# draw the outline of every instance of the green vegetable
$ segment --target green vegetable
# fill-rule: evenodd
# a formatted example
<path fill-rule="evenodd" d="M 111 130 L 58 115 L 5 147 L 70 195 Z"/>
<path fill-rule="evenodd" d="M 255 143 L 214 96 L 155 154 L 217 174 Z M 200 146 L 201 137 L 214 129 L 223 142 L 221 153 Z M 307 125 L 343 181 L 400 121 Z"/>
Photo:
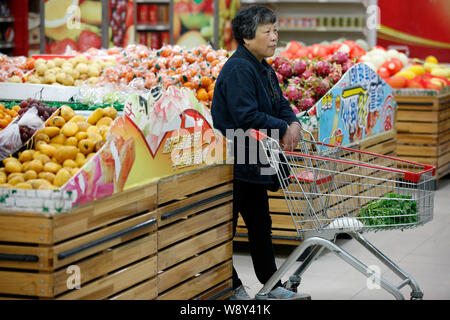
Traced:
<path fill-rule="evenodd" d="M 409 195 L 401 195 L 394 193 L 386 193 L 383 198 L 369 202 L 368 204 L 361 209 L 358 215 L 366 226 L 372 226 L 375 228 L 382 228 L 391 226 L 413 224 L 419 222 L 419 218 L 417 214 L 417 202 Z"/>

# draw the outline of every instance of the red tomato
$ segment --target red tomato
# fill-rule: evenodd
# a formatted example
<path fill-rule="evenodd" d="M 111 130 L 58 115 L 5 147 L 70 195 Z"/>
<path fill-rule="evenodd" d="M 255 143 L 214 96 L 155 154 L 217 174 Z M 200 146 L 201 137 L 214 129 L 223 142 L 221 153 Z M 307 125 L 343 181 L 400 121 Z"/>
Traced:
<path fill-rule="evenodd" d="M 331 54 L 335 53 L 342 45 L 341 43 L 337 42 L 333 42 L 328 46 L 328 50 L 330 53 Z"/>
<path fill-rule="evenodd" d="M 305 47 L 300 48 L 295 54 L 296 59 L 297 58 L 306 57 L 308 56 L 310 52 L 309 48 Z"/>
<path fill-rule="evenodd" d="M 389 70 L 385 67 L 381 66 L 378 70 L 377 73 L 382 79 L 386 79 L 390 77 L 391 74 L 390 74 Z"/>
<path fill-rule="evenodd" d="M 403 66 L 402 62 L 399 59 L 395 58 L 391 58 L 383 63 L 381 67 L 383 67 L 389 70 L 390 74 L 395 74 L 401 70 Z"/>
<path fill-rule="evenodd" d="M 324 57 L 328 56 L 328 49 L 326 46 L 319 44 L 313 44 L 310 49 L 313 57 L 326 58 Z"/>

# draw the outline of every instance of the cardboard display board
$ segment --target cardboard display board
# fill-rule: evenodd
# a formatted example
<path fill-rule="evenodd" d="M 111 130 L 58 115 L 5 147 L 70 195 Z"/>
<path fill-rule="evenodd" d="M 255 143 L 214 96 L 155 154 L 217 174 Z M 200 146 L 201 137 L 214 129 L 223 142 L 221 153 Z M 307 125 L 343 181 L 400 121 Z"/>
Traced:
<path fill-rule="evenodd" d="M 363 63 L 359 63 L 351 68 L 331 90 L 316 104 L 319 120 L 319 140 L 339 145 L 348 145 L 390 130 L 394 127 L 394 119 L 396 104 L 391 87 L 376 74 L 373 70 Z"/>

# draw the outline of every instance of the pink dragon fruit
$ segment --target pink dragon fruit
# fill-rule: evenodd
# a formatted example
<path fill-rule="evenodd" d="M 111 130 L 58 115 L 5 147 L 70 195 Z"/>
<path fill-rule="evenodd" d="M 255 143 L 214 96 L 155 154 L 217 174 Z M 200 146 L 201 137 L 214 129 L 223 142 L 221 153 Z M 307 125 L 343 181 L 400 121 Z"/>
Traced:
<path fill-rule="evenodd" d="M 328 61 L 332 63 L 337 63 L 343 65 L 349 58 L 349 54 L 345 52 L 339 51 L 338 51 L 332 55 L 329 59 Z"/>
<path fill-rule="evenodd" d="M 331 86 L 330 80 L 326 78 L 324 79 L 320 79 L 311 83 L 311 87 L 314 92 L 316 97 L 319 98 L 320 98 L 327 93 Z"/>
<path fill-rule="evenodd" d="M 289 63 L 289 61 L 288 59 L 284 57 L 279 56 L 275 58 L 272 64 L 273 68 L 277 71 L 281 65 L 286 64 L 284 63 Z"/>
<path fill-rule="evenodd" d="M 314 98 L 306 96 L 302 97 L 297 105 L 298 109 L 300 109 L 300 111 L 305 111 L 309 109 L 313 106 L 314 106 L 315 102 L 316 102 Z"/>
<path fill-rule="evenodd" d="M 289 85 L 286 90 L 286 94 L 287 98 L 290 102 L 294 102 L 302 97 L 303 91 L 302 89 L 297 87 L 298 86 L 290 85 Z"/>
<path fill-rule="evenodd" d="M 299 76 L 301 76 L 307 68 L 308 66 L 308 62 L 303 59 L 296 59 L 293 64 L 293 71 L 294 75 Z"/>
<path fill-rule="evenodd" d="M 309 69 L 306 69 L 303 73 L 301 77 L 306 80 L 307 79 L 308 79 L 315 74 L 314 73 L 314 72 L 312 68 L 307 68 Z"/>
<path fill-rule="evenodd" d="M 322 60 L 320 60 L 313 65 L 313 67 L 316 73 L 321 76 L 328 76 L 331 70 L 331 65 L 329 62 Z"/>
<path fill-rule="evenodd" d="M 342 72 L 344 73 L 348 71 L 355 63 L 351 60 L 349 60 L 345 62 L 342 67 Z"/>
<path fill-rule="evenodd" d="M 293 77 L 289 79 L 288 80 L 288 85 L 293 85 L 297 86 L 298 85 L 302 85 L 303 81 L 301 78 L 294 76 L 296 77 Z"/>
<path fill-rule="evenodd" d="M 287 62 L 283 64 L 278 68 L 278 72 L 285 78 L 290 78 L 292 75 L 293 70 L 292 65 L 290 62 Z"/>
<path fill-rule="evenodd" d="M 284 82 L 284 79 L 282 75 L 275 71 L 276 76 L 278 80 L 278 81 L 280 84 Z"/>

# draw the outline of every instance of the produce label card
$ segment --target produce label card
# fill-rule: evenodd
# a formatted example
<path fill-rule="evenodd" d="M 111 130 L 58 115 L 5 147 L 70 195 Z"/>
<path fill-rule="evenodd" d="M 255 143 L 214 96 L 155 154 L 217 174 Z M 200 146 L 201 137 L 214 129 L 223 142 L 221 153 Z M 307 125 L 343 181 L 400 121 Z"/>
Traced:
<path fill-rule="evenodd" d="M 344 146 L 392 129 L 394 125 L 394 114 L 396 106 L 391 87 L 384 81 L 369 67 L 363 63 L 359 63 L 348 70 L 337 84 L 324 96 L 317 103 L 317 114 L 320 119 L 319 126 L 319 140 L 331 144 Z"/>

